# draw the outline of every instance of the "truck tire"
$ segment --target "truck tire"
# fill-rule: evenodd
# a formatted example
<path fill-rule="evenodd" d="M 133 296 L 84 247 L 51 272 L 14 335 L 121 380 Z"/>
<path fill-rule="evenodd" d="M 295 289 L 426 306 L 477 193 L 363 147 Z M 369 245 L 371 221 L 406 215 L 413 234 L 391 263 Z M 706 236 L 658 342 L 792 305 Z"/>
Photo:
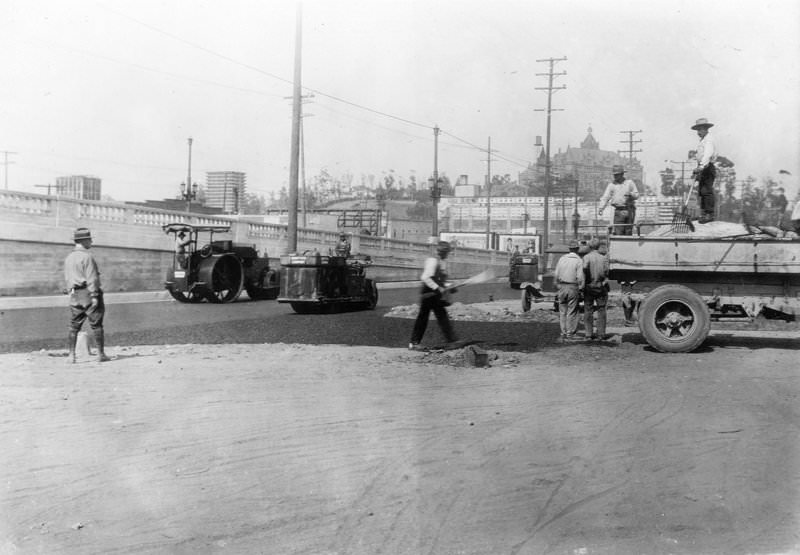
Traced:
<path fill-rule="evenodd" d="M 659 351 L 673 353 L 693 351 L 701 345 L 707 337 L 710 329 L 710 313 L 708 307 L 698 293 L 687 287 L 679 285 L 664 285 L 653 290 L 642 302 L 639 313 L 639 328 L 649 345 Z"/>

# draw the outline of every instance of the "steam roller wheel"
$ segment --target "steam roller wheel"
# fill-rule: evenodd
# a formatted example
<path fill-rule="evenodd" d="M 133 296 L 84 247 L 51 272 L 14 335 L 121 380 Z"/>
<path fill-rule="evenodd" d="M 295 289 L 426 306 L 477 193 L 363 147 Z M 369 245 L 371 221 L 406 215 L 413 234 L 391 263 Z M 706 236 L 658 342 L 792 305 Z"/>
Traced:
<path fill-rule="evenodd" d="M 179 291 L 172 289 L 168 289 L 171 296 L 176 300 L 183 303 L 195 303 L 203 301 L 204 296 L 194 291 Z"/>
<path fill-rule="evenodd" d="M 216 303 L 226 303 L 233 302 L 241 293 L 243 286 L 243 269 L 238 259 L 232 255 L 223 255 L 219 257 L 211 260 L 210 276 L 207 281 L 209 289 L 206 292 L 206 298 L 209 302 Z"/>

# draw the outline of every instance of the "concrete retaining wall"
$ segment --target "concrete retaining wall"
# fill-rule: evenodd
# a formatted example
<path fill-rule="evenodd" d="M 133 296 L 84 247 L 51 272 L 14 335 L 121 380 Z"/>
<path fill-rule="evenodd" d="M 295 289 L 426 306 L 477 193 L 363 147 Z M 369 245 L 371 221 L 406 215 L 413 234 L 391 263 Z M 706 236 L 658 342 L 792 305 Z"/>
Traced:
<path fill-rule="evenodd" d="M 166 270 L 172 259 L 172 237 L 165 234 L 161 227 L 167 223 L 182 222 L 198 225 L 230 225 L 232 230 L 226 234 L 215 235 L 215 239 L 230 239 L 235 242 L 254 245 L 261 255 L 268 255 L 277 268 L 279 254 L 286 253 L 287 225 L 255 223 L 114 203 L 59 198 L 51 196 L 0 190 L 0 296 L 22 296 L 59 293 L 63 287 L 63 260 L 73 247 L 72 236 L 74 228 L 83 226 L 90 228 L 94 239 L 93 253 L 99 263 L 104 289 L 109 292 L 162 290 Z M 352 252 L 371 256 L 374 261 L 367 274 L 379 281 L 417 280 L 425 257 L 433 251 L 431 245 L 371 236 L 352 236 Z M 504 253 L 474 249 L 457 248 L 451 256 L 449 266 L 451 276 L 456 279 L 471 276 L 491 266 L 499 276 L 507 273 L 507 261 Z M 337 242 L 337 232 L 301 228 L 298 232 L 298 252 L 315 249 L 325 254 Z"/>

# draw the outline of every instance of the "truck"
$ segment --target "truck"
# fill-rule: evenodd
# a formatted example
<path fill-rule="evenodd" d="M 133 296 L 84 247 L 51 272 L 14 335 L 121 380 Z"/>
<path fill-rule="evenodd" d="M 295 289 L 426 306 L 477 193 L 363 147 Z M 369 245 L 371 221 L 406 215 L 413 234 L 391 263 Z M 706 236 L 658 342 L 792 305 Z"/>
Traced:
<path fill-rule="evenodd" d="M 609 279 L 631 284 L 633 294 L 641 296 L 638 327 L 649 345 L 658 351 L 672 353 L 693 351 L 703 344 L 709 333 L 712 322 L 731 321 L 751 321 L 758 315 L 792 321 L 800 311 L 800 238 L 776 237 L 760 233 L 747 233 L 726 237 L 704 236 L 702 230 L 689 234 L 608 236 Z"/>

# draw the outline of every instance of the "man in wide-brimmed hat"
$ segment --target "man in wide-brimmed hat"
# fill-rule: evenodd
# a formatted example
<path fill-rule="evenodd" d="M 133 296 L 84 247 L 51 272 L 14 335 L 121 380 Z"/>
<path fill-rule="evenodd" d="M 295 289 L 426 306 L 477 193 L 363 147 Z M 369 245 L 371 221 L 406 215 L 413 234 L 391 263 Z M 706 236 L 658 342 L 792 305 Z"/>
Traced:
<path fill-rule="evenodd" d="M 698 193 L 699 207 L 701 212 L 700 223 L 707 223 L 715 219 L 715 198 L 714 183 L 716 176 L 716 169 L 715 164 L 718 154 L 715 142 L 709 130 L 714 124 L 709 122 L 706 118 L 699 118 L 691 128 L 696 131 L 700 141 L 694 156 L 697 162 L 697 166 L 693 171 L 693 177 L 698 183 Z"/>
<path fill-rule="evenodd" d="M 635 217 L 635 201 L 639 195 L 636 185 L 632 180 L 625 178 L 625 168 L 621 165 L 614 165 L 612 169 L 613 181 L 609 183 L 600 199 L 600 212 L 604 211 L 605 207 L 610 204 L 614 207 L 614 214 L 612 219 L 613 227 L 613 234 L 622 235 L 632 235 L 633 224 Z"/>
<path fill-rule="evenodd" d="M 105 308 L 100 280 L 100 274 L 96 261 L 89 251 L 93 242 L 90 229 L 82 227 L 75 229 L 73 237 L 75 247 L 65 259 L 64 272 L 66 286 L 70 294 L 70 326 L 68 338 L 69 362 L 73 363 L 77 360 L 75 351 L 78 335 L 84 322 L 88 319 L 98 351 L 97 356 L 97 362 L 105 362 L 110 360 L 104 349 L 104 333 L 103 324 Z"/>

